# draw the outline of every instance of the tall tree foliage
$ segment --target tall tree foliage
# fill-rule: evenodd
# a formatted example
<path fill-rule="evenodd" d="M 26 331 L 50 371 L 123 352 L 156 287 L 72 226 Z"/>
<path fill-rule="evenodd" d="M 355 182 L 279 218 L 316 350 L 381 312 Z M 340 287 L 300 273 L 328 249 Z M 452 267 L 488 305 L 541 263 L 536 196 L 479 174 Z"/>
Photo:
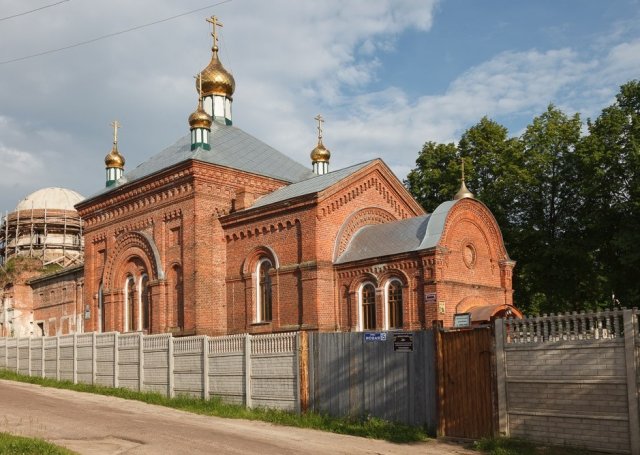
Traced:
<path fill-rule="evenodd" d="M 584 184 L 585 208 L 583 219 L 587 227 L 594 267 L 599 271 L 599 280 L 594 284 L 613 295 L 627 307 L 640 305 L 640 228 L 640 140 L 640 81 L 635 80 L 622 86 L 614 104 L 605 109 L 595 121 L 588 123 L 588 136 L 584 139 L 581 149 L 582 169 Z"/>
<path fill-rule="evenodd" d="M 581 136 L 583 125 L 578 114 L 568 116 L 552 105 L 532 121 L 520 138 L 509 137 L 506 128 L 485 117 L 463 134 L 458 144 L 426 143 L 405 183 L 409 189 L 429 212 L 440 203 L 451 198 L 459 186 L 460 159 L 465 161 L 468 187 L 491 209 L 500 224 L 508 251 L 517 262 L 514 278 L 516 304 L 529 313 L 557 312 L 611 306 L 613 292 L 624 306 L 640 305 L 640 247 L 640 147 L 640 81 L 631 81 L 622 87 L 613 105 L 605 109 L 595 121 L 587 123 L 588 134 Z"/>

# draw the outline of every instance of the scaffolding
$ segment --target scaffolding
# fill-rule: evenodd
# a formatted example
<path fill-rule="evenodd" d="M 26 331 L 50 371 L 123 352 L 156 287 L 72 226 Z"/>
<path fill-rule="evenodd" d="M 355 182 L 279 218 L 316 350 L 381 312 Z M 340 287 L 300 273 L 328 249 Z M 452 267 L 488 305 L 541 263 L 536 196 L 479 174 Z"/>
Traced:
<path fill-rule="evenodd" d="M 81 264 L 84 259 L 84 244 L 82 232 L 83 226 L 82 220 L 75 210 L 48 209 L 42 209 L 19 210 L 9 213 L 5 211 L 0 230 L 0 264 L 5 265 L 9 259 L 17 256 L 41 259 L 44 265 L 57 264 L 63 267 Z"/>

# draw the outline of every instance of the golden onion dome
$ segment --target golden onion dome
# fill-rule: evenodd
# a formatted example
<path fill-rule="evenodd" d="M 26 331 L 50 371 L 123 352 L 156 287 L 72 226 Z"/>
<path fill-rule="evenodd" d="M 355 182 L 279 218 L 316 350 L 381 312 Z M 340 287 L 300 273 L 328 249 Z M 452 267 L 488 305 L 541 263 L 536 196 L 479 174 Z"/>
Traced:
<path fill-rule="evenodd" d="M 222 65 L 218 57 L 218 49 L 215 45 L 212 49 L 213 52 L 211 60 L 207 67 L 203 69 L 196 81 L 196 88 L 200 88 L 200 76 L 202 79 L 202 96 L 219 95 L 231 98 L 235 90 L 235 81 L 232 75 Z"/>
<path fill-rule="evenodd" d="M 197 109 L 190 115 L 188 120 L 191 129 L 200 128 L 211 129 L 212 120 L 211 116 L 203 110 L 201 99 L 200 98 Z"/>
<path fill-rule="evenodd" d="M 329 150 L 323 145 L 322 141 L 319 141 L 317 146 L 313 149 L 310 155 L 312 162 L 327 162 L 330 160 L 331 154 Z"/>
<path fill-rule="evenodd" d="M 471 191 L 467 188 L 464 180 L 462 180 L 461 186 L 457 193 L 455 194 L 454 199 L 455 200 L 463 199 L 464 198 L 469 198 L 473 199 L 474 198 L 474 194 L 470 192 Z"/>
<path fill-rule="evenodd" d="M 117 145 L 114 144 L 114 146 L 110 152 L 110 153 L 106 155 L 105 160 L 105 164 L 107 168 L 116 168 L 123 169 L 125 164 L 125 158 L 118 152 Z"/>

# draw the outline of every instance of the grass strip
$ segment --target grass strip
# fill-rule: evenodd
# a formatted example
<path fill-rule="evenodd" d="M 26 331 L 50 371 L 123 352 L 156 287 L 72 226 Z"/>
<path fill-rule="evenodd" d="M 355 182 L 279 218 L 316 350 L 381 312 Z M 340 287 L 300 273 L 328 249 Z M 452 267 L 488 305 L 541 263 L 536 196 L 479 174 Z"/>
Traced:
<path fill-rule="evenodd" d="M 506 438 L 484 438 L 474 443 L 474 449 L 489 455 L 596 455 L 601 452 L 594 452 L 583 449 L 571 448 L 563 446 L 544 445 L 516 438 Z"/>
<path fill-rule="evenodd" d="M 72 455 L 76 453 L 67 449 L 47 442 L 41 439 L 15 436 L 8 433 L 0 432 L 0 455 Z"/>
<path fill-rule="evenodd" d="M 224 403 L 218 397 L 206 400 L 185 395 L 169 398 L 159 393 L 134 391 L 127 389 L 80 383 L 76 384 L 69 381 L 59 381 L 47 378 L 25 376 L 12 371 L 0 369 L 0 379 L 10 380 L 40 385 L 42 386 L 117 397 L 172 408 L 197 414 L 220 417 L 261 421 L 279 425 L 313 429 L 348 435 L 385 440 L 397 443 L 406 443 L 428 440 L 428 435 L 425 428 L 396 423 L 373 417 L 341 418 L 310 412 L 299 415 L 293 412 L 264 408 L 247 408 L 243 406 Z"/>

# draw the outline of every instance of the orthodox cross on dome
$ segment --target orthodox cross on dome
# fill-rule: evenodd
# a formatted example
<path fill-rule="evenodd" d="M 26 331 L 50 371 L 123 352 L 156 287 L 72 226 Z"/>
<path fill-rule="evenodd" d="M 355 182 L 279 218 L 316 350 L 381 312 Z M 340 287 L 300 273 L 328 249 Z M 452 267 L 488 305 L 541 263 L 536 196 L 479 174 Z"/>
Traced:
<path fill-rule="evenodd" d="M 118 128 L 122 127 L 121 126 L 121 124 L 116 120 L 115 120 L 109 125 L 113 126 L 114 130 L 113 137 L 114 137 L 113 142 L 116 146 L 117 144 L 117 140 Z"/>
<path fill-rule="evenodd" d="M 314 118 L 318 123 L 318 127 L 317 125 L 318 133 L 318 138 L 319 142 L 322 142 L 322 132 L 323 134 L 322 127 L 322 123 L 324 123 L 324 119 L 322 118 L 321 114 L 319 114 Z"/>
<path fill-rule="evenodd" d="M 465 175 L 464 164 L 464 160 L 465 159 L 461 158 L 461 179 L 464 184 L 465 180 Z"/>
<path fill-rule="evenodd" d="M 208 18 L 206 18 L 206 21 L 212 24 L 212 30 L 211 37 L 212 35 L 214 41 L 213 45 L 214 49 L 218 50 L 218 34 L 217 27 L 223 27 L 222 23 L 218 21 L 218 19 L 215 15 Z"/>
<path fill-rule="evenodd" d="M 198 84 L 198 90 L 199 98 L 203 97 L 202 96 L 202 74 L 201 72 L 194 76 L 193 76 L 196 80 Z"/>

